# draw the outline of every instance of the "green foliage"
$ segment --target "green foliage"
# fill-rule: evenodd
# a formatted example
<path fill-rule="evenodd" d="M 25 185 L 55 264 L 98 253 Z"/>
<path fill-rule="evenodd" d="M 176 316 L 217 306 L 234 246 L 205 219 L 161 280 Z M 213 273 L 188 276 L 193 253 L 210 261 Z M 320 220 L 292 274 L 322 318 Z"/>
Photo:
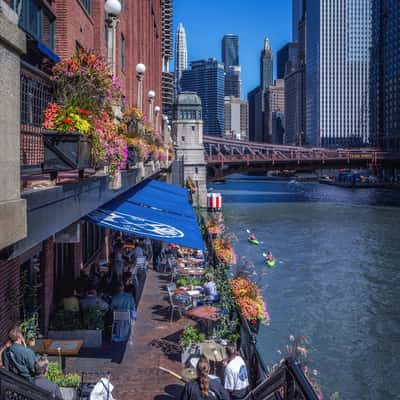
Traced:
<path fill-rule="evenodd" d="M 184 330 L 180 340 L 180 344 L 183 350 L 184 350 L 188 348 L 190 344 L 195 344 L 200 343 L 205 341 L 205 334 L 201 333 L 195 328 L 191 326 L 187 326 Z"/>
<path fill-rule="evenodd" d="M 25 319 L 21 322 L 18 325 L 24 337 L 27 341 L 33 340 L 37 338 L 39 334 L 38 319 L 38 315 L 39 314 L 35 313 L 29 318 Z"/>
<path fill-rule="evenodd" d="M 177 280 L 176 283 L 178 287 L 188 286 L 190 285 L 197 286 L 201 284 L 201 280 L 197 278 L 186 278 L 184 277 Z"/>
<path fill-rule="evenodd" d="M 55 330 L 76 330 L 80 329 L 93 330 L 100 330 L 104 329 L 104 319 L 106 312 L 97 307 L 94 307 L 89 309 L 82 311 L 82 313 L 60 310 L 55 313 L 52 318 L 50 322 L 50 329 Z"/>
<path fill-rule="evenodd" d="M 78 388 L 81 382 L 81 378 L 79 374 L 72 374 L 74 373 L 65 374 L 62 372 L 57 362 L 50 362 L 48 368 L 47 378 L 52 382 L 56 383 L 59 387 Z"/>

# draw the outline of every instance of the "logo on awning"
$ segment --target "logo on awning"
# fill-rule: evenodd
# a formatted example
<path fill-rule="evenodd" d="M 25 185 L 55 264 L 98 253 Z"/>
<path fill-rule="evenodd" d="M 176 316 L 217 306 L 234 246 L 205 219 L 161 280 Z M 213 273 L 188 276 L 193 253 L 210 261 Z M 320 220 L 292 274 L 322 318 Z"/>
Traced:
<path fill-rule="evenodd" d="M 151 235 L 160 238 L 170 239 L 177 238 L 183 238 L 184 234 L 182 231 L 170 225 L 131 215 L 104 209 L 99 209 L 92 212 L 87 216 L 94 222 L 107 226 L 111 228 L 123 230 L 134 234 Z"/>

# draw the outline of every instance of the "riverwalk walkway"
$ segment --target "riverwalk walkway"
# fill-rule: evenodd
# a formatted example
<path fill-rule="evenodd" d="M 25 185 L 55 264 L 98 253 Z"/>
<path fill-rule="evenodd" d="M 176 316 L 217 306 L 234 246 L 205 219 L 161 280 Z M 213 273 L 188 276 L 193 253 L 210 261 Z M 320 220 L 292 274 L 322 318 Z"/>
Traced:
<path fill-rule="evenodd" d="M 185 318 L 170 323 L 170 316 L 165 285 L 170 282 L 170 274 L 161 274 L 149 269 L 138 309 L 138 317 L 133 327 L 130 341 L 125 344 L 114 343 L 105 345 L 101 352 L 97 349 L 92 355 L 89 350 L 75 358 L 68 359 L 68 370 L 77 372 L 86 371 L 107 370 L 111 371 L 111 382 L 114 386 L 113 396 L 118 400 L 138 399 L 143 400 L 166 400 L 179 399 L 179 395 L 183 386 L 181 382 L 158 368 L 160 366 L 167 368 L 179 373 L 182 367 L 180 358 L 181 354 L 178 345 L 180 335 L 185 326 L 195 323 Z"/>

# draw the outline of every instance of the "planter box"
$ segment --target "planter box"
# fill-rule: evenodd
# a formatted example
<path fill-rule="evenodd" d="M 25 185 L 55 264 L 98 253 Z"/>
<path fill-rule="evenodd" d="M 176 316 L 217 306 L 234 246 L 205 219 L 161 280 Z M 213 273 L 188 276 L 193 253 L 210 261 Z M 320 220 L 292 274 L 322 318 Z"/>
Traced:
<path fill-rule="evenodd" d="M 136 148 L 131 146 L 128 146 L 128 152 L 127 165 L 127 169 L 129 169 L 135 167 L 137 162 L 139 161 L 139 158 L 137 154 Z"/>
<path fill-rule="evenodd" d="M 56 172 L 74 169 L 82 171 L 86 168 L 91 167 L 91 146 L 89 138 L 85 135 L 75 132 L 71 132 L 43 131 L 44 147 L 44 161 L 42 165 L 43 172 L 58 173 Z"/>
<path fill-rule="evenodd" d="M 62 397 L 63 400 L 77 400 L 77 390 L 74 388 L 70 388 L 60 387 L 60 389 Z"/>
<path fill-rule="evenodd" d="M 83 347 L 88 348 L 100 348 L 102 345 L 102 337 L 103 331 L 101 330 L 49 330 L 48 337 L 52 339 L 64 340 L 83 340 Z"/>

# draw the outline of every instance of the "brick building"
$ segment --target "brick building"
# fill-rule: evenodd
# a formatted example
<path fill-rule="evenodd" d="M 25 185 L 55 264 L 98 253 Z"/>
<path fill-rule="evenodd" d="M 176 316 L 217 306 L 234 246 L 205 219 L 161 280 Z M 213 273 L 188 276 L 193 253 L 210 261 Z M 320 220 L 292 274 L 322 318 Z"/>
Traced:
<path fill-rule="evenodd" d="M 107 189 L 106 177 L 78 180 L 65 186 L 61 184 L 36 190 L 22 189 L 21 197 L 27 204 L 26 218 L 27 232 L 21 239 L 12 244 L 0 241 L 0 342 L 4 340 L 7 331 L 27 312 L 39 311 L 41 331 L 47 333 L 51 313 L 67 284 L 73 282 L 83 269 L 88 269 L 101 258 L 107 257 L 109 231 L 81 220 L 86 214 L 133 187 L 142 179 L 135 169 L 123 173 L 121 190 L 117 191 Z M 18 14 L 18 25 L 26 35 L 26 52 L 21 57 L 21 131 L 14 130 L 21 138 L 21 174 L 23 179 L 26 169 L 33 172 L 43 157 L 40 133 L 43 109 L 50 99 L 50 87 L 47 74 L 58 59 L 70 56 L 80 47 L 91 49 L 107 57 L 107 24 L 103 0 L 4 0 Z M 143 93 L 146 100 L 149 89 L 156 92 L 155 105 L 162 106 L 161 92 L 162 70 L 161 35 L 161 1 L 149 0 L 122 1 L 122 11 L 118 18 L 116 33 L 116 74 L 120 79 L 127 98 L 128 105 L 135 105 L 137 100 L 137 84 L 135 67 L 139 62 L 147 65 L 143 83 Z M 156 175 L 157 171 L 146 167 L 144 176 Z M 143 104 L 144 113 L 148 112 L 149 103 L 145 100 Z M 0 31 L 0 50 L 5 39 Z M 0 0 L 0 18 L 4 1 Z M 26 108 L 36 113 L 27 115 Z M 12 14 L 6 10 L 5 14 Z"/>

